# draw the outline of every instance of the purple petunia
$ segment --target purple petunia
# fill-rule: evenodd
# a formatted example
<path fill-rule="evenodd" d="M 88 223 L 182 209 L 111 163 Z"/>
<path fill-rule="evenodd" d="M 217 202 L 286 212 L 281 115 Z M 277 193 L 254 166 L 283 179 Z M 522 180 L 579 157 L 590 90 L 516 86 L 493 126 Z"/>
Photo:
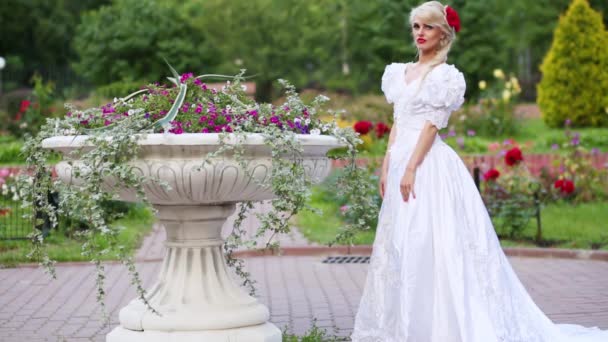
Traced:
<path fill-rule="evenodd" d="M 187 73 L 183 74 L 180 78 L 180 83 L 185 83 L 186 81 L 187 80 L 193 77 L 194 76 L 193 73 Z"/>

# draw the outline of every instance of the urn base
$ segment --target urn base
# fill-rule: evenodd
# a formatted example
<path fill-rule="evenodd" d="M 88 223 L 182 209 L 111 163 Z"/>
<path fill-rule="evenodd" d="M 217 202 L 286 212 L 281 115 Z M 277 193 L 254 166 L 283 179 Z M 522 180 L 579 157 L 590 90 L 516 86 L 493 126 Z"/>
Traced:
<path fill-rule="evenodd" d="M 178 342 L 282 342 L 282 332 L 274 325 L 268 322 L 263 324 L 238 328 L 221 330 L 191 331 L 177 331 L 171 332 L 147 330 L 149 331 L 137 331 L 129 330 L 119 326 L 110 332 L 106 337 L 106 342 L 165 342 L 169 341 Z"/>

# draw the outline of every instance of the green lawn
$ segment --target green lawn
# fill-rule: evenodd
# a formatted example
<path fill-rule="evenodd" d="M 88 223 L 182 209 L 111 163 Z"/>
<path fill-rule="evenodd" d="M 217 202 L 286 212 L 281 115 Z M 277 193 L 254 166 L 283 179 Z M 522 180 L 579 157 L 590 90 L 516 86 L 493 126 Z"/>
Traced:
<path fill-rule="evenodd" d="M 564 203 L 555 203 L 547 205 L 542 211 L 541 218 L 544 239 L 553 242 L 550 247 L 593 249 L 599 248 L 608 251 L 608 201 L 599 203 L 588 203 L 575 206 Z M 301 212 L 297 217 L 296 223 L 303 234 L 307 239 L 318 243 L 325 244 L 332 240 L 343 225 L 339 209 L 335 203 L 324 202 L 317 191 L 313 191 L 313 196 L 310 203 L 313 207 L 323 209 L 323 215 L 319 215 L 309 212 Z M 517 241 L 501 240 L 502 246 L 526 246 L 533 247 L 534 243 L 530 240 L 536 235 L 536 222 L 532 219 L 523 233 L 523 238 Z M 353 243 L 357 245 L 367 245 L 373 243 L 375 231 L 366 231 L 357 233 Z"/>
<path fill-rule="evenodd" d="M 114 226 L 121 226 L 125 228 L 120 232 L 120 240 L 129 253 L 133 253 L 139 246 L 145 235 L 151 230 L 154 220 L 154 216 L 148 208 L 141 206 L 135 206 L 122 218 L 113 223 Z M 50 258 L 57 261 L 87 261 L 88 259 L 81 255 L 81 242 L 73 238 L 67 237 L 61 230 L 53 230 L 45 240 L 48 252 Z M 13 266 L 20 263 L 36 262 L 31 260 L 26 257 L 31 249 L 31 244 L 29 240 L 0 240 L 0 266 Z M 112 260 L 116 258 L 111 255 L 103 256 L 103 260 Z"/>

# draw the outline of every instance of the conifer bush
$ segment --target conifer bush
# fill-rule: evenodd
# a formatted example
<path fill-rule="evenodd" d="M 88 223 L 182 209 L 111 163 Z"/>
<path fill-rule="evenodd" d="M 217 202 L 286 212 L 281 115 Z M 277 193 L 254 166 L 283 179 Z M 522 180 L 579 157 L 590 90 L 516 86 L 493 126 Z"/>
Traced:
<path fill-rule="evenodd" d="M 544 120 L 550 127 L 561 127 L 567 119 L 571 120 L 573 126 L 608 126 L 608 33 L 604 25 L 601 14 L 592 9 L 587 0 L 573 0 L 565 14 L 560 17 L 558 25 L 555 30 L 552 44 L 541 66 L 543 76 L 538 88 L 538 102 Z"/>

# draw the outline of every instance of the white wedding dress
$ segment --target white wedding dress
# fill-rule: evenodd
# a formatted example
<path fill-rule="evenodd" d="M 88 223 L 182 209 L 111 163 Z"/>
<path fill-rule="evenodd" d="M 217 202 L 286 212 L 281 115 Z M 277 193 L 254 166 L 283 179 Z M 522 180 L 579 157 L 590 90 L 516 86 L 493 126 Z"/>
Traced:
<path fill-rule="evenodd" d="M 441 64 L 432 69 L 423 80 L 418 79 L 406 85 L 404 72 L 409 64 L 394 63 L 386 67 L 382 80 L 382 89 L 389 103 L 394 103 L 394 124 L 397 129 L 397 136 L 391 148 L 385 195 L 381 210 L 366 282 L 351 337 L 356 342 L 608 342 L 608 331 L 569 324 L 554 324 L 535 304 L 514 272 L 501 248 L 487 211 L 469 172 L 457 154 L 437 136 L 417 171 L 414 187 L 417 198 L 404 203 L 399 192 L 399 183 L 422 128 L 427 120 L 439 128 L 446 127 L 451 112 L 462 106 L 465 87 L 463 75 L 453 65 Z"/>

